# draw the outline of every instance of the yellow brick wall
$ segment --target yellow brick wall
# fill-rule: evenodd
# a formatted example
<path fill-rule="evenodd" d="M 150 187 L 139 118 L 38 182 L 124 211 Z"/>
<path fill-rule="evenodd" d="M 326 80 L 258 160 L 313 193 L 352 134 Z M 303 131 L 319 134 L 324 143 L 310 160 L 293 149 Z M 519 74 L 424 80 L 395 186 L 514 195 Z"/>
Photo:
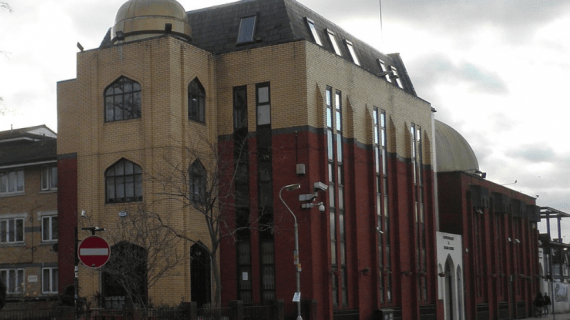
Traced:
<path fill-rule="evenodd" d="M 216 90 L 213 74 L 213 60 L 210 54 L 171 37 L 161 37 L 150 40 L 135 42 L 107 49 L 86 51 L 78 55 L 77 79 L 59 83 L 58 89 L 58 108 L 60 135 L 58 154 L 78 153 L 78 212 L 85 210 L 89 218 L 80 220 L 80 226 L 90 224 L 107 228 L 107 234 L 115 234 L 114 229 L 119 220 L 118 213 L 123 210 L 132 212 L 141 208 L 167 217 L 172 225 L 192 235 L 193 239 L 210 242 L 202 223 L 190 223 L 195 216 L 189 207 L 184 208 L 177 202 L 164 199 L 161 179 L 176 167 L 187 168 L 197 155 L 191 149 L 201 155 L 206 155 L 210 144 L 217 140 L 216 126 L 212 125 L 218 115 L 215 105 Z M 105 204 L 105 170 L 121 158 L 125 158 L 141 166 L 143 170 L 143 202 L 134 204 Z M 141 84 L 142 118 L 106 123 L 104 119 L 104 89 L 121 76 L 125 76 Z M 149 296 L 154 304 L 189 301 L 189 257 L 185 262 L 165 274 L 160 282 L 150 290 Z M 197 76 L 206 91 L 206 125 L 188 120 L 187 97 L 187 86 Z M 91 296 L 100 291 L 99 273 L 80 267 L 81 296 Z M 178 253 L 188 255 L 190 245 L 186 244 L 180 246 Z M 212 165 L 203 156 L 202 161 L 207 168 Z M 89 232 L 80 232 L 80 239 L 89 236 Z M 203 143 L 193 143 L 198 135 Z M 114 239 L 103 232 L 102 237 Z"/>
<path fill-rule="evenodd" d="M 15 215 L 19 218 L 24 218 L 24 243 L 4 244 L 0 247 L 0 269 L 24 268 L 25 284 L 23 296 L 34 297 L 42 296 L 42 266 L 57 267 L 58 255 L 53 249 L 53 245 L 58 241 L 42 241 L 42 216 L 47 215 L 57 214 L 57 193 L 53 191 L 41 191 L 41 165 L 23 167 L 24 173 L 24 193 L 16 195 L 0 197 L 0 219 Z"/>

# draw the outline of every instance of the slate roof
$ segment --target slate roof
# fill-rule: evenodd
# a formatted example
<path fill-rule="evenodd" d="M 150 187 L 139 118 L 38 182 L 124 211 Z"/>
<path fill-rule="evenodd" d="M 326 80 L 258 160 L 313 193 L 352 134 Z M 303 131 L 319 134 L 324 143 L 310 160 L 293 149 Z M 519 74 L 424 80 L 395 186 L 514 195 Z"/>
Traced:
<path fill-rule="evenodd" d="M 328 38 L 327 29 L 334 32 L 343 59 L 352 62 L 345 40 L 352 42 L 362 68 L 377 76 L 382 72 L 377 59 L 382 59 L 387 65 L 394 66 L 398 71 L 402 85 L 404 91 L 416 96 L 415 90 L 402 60 L 399 54 L 385 54 L 353 36 L 335 24 L 295 0 L 242 0 L 235 2 L 187 12 L 188 21 L 192 29 L 192 45 L 216 55 L 285 43 L 305 40 L 316 44 L 306 22 L 306 18 L 313 20 L 322 43 L 322 48 L 334 54 L 334 49 Z M 254 37 L 255 41 L 245 44 L 238 44 L 237 40 L 241 18 L 255 16 L 257 17 Z M 112 47 L 108 31 L 99 48 Z"/>
<path fill-rule="evenodd" d="M 188 19 L 192 29 L 192 44 L 214 54 L 220 54 L 302 40 L 306 40 L 316 44 L 305 19 L 310 18 L 314 23 L 321 41 L 323 48 L 334 54 L 334 49 L 328 38 L 327 29 L 334 32 L 343 59 L 353 62 L 344 40 L 348 40 L 352 42 L 362 68 L 376 75 L 382 72 L 377 60 L 380 59 L 397 68 L 404 90 L 411 94 L 416 95 L 415 91 L 399 54 L 386 55 L 353 36 L 335 24 L 295 0 L 244 0 L 227 4 L 188 12 Z M 257 23 L 255 33 L 255 42 L 246 44 L 237 44 L 239 28 L 241 18 L 252 16 L 257 15 Z"/>
<path fill-rule="evenodd" d="M 53 137 L 33 133 L 36 128 L 42 129 L 40 125 L 39 127 L 35 127 L 4 131 L 0 132 L 0 166 L 26 165 L 25 164 L 45 161 L 56 160 L 57 152 L 57 139 Z"/>

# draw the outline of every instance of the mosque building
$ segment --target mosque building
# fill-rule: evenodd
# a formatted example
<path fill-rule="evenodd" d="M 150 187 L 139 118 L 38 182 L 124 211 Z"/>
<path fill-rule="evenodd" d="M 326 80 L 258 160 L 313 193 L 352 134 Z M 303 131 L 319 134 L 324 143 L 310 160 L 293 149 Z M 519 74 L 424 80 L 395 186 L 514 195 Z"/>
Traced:
<path fill-rule="evenodd" d="M 219 291 L 223 307 L 238 299 L 246 306 L 284 301 L 286 318 L 297 314 L 295 296 L 300 302 L 304 319 L 435 319 L 483 319 L 483 314 L 499 316 L 503 312 L 530 312 L 536 266 L 519 263 L 521 257 L 528 260 L 538 256 L 534 199 L 483 179 L 472 150 L 459 133 L 435 119 L 435 109 L 417 94 L 400 54 L 383 54 L 295 0 L 245 0 L 188 12 L 175 0 L 129 0 L 118 9 L 115 22 L 97 48 L 77 53 L 77 78 L 58 82 L 58 188 L 60 289 L 74 282 L 75 226 L 80 239 L 90 235 L 89 227 L 106 228 L 96 235 L 106 238 L 117 255 L 129 259 L 129 251 L 148 257 L 137 272 L 141 285 L 126 293 L 111 270 L 122 265 L 113 257 L 102 270 L 79 267 L 80 296 L 102 296 L 105 307 L 129 299 L 157 305 L 194 301 L 200 306 L 213 302 Z M 141 215 L 178 233 L 173 245 L 158 247 L 131 235 L 126 222 Z M 149 261 L 167 249 L 172 260 Z M 216 223 L 208 225 L 208 217 L 214 217 Z M 517 244 L 506 243 L 505 235 Z"/>

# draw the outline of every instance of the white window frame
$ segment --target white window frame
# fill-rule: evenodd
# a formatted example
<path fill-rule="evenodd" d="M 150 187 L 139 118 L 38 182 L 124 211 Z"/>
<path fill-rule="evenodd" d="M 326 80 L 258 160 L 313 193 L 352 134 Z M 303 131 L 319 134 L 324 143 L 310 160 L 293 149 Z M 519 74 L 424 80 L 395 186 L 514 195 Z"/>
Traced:
<path fill-rule="evenodd" d="M 21 215 L 4 215 L 0 216 L 0 244 L 20 244 L 25 242 L 25 216 L 20 214 Z M 21 239 L 17 239 L 18 233 L 17 229 L 18 225 L 17 221 L 21 221 Z M 10 230 L 10 221 L 12 221 L 12 230 Z M 13 240 L 10 239 L 13 234 Z"/>
<path fill-rule="evenodd" d="M 342 51 L 341 53 L 340 48 L 336 40 L 335 33 L 332 31 L 328 29 L 326 29 L 328 36 L 332 46 L 335 52 L 338 56 L 342 56 Z"/>
<path fill-rule="evenodd" d="M 318 34 L 315 24 L 313 20 L 309 18 L 306 18 L 306 21 L 310 31 L 317 45 L 322 46 L 322 42 Z"/>
<path fill-rule="evenodd" d="M 356 65 L 360 66 L 360 62 L 356 54 L 356 52 L 354 46 L 352 42 L 348 40 L 345 40 L 346 45 L 353 61 Z"/>
<path fill-rule="evenodd" d="M 23 169 L 17 169 L 15 170 L 6 170 L 0 171 L 0 195 L 4 195 L 23 194 L 25 190 L 25 173 Z M 15 178 L 15 181 L 10 182 Z M 15 186 L 11 185 L 15 183 Z"/>
<path fill-rule="evenodd" d="M 56 229 L 59 225 L 57 211 L 51 211 L 47 212 L 42 212 L 38 213 L 38 218 L 41 222 L 42 238 L 42 242 L 54 242 L 58 240 L 58 236 L 59 234 L 58 229 L 55 230 L 57 232 L 57 236 L 55 238 L 53 234 L 54 232 L 54 228 L 53 223 L 54 218 L 57 219 Z M 47 231 L 47 240 L 46 237 L 46 231 L 44 228 L 44 220 L 48 220 Z"/>
<path fill-rule="evenodd" d="M 57 190 L 57 185 L 58 181 L 57 176 L 57 165 L 44 165 L 41 169 L 41 189 L 42 191 L 46 191 Z"/>
<path fill-rule="evenodd" d="M 6 285 L 6 294 L 21 294 L 25 292 L 25 269 L 0 269 L 0 278 Z M 11 277 L 16 277 L 13 281 Z"/>
<path fill-rule="evenodd" d="M 57 294 L 58 292 L 58 282 L 59 276 L 57 267 L 45 267 L 47 268 L 42 268 L 42 293 L 45 294 Z M 46 288 L 46 279 L 48 283 L 47 284 L 48 288 Z M 54 274 L 58 275 L 54 279 Z M 46 278 L 46 271 L 47 273 L 47 279 Z"/>

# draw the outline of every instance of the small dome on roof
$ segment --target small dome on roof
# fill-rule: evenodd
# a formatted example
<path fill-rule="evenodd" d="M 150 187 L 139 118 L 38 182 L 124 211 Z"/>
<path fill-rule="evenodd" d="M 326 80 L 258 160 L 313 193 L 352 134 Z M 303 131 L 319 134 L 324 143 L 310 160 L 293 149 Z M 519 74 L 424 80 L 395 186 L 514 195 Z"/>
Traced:
<path fill-rule="evenodd" d="M 191 28 L 187 21 L 186 13 L 182 5 L 175 0 L 129 0 L 120 7 L 115 18 L 115 24 L 112 29 L 111 37 L 113 43 L 143 39 L 153 36 L 169 33 L 180 37 L 186 40 L 191 40 Z"/>
<path fill-rule="evenodd" d="M 435 132 L 436 148 L 437 170 L 439 172 L 462 171 L 472 171 L 479 170 L 478 162 L 473 150 L 469 144 L 460 133 L 451 127 L 438 120 L 435 120 Z"/>

